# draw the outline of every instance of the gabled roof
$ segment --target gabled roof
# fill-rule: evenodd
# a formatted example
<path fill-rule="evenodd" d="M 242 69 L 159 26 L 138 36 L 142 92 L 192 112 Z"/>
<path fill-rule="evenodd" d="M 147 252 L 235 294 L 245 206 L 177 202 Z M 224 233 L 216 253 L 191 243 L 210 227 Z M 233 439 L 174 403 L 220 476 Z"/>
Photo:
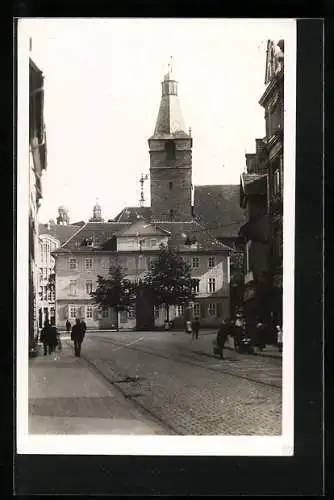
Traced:
<path fill-rule="evenodd" d="M 115 223 L 113 222 L 109 223 L 105 223 L 87 222 L 85 225 L 77 229 L 77 231 L 60 247 L 64 250 L 77 249 L 81 247 L 87 247 L 87 243 L 91 238 L 93 241 L 93 248 L 95 249 L 100 248 L 118 232 L 128 226 L 131 223 Z"/>
<path fill-rule="evenodd" d="M 179 251 L 199 250 L 212 251 L 214 250 L 227 251 L 232 249 L 217 240 L 203 225 L 196 221 L 192 221 L 190 222 L 155 222 L 156 226 L 169 232 L 171 235 L 170 241 L 172 245 L 178 247 Z"/>
<path fill-rule="evenodd" d="M 195 186 L 194 191 L 194 215 L 198 221 L 206 227 L 214 237 L 221 237 L 234 238 L 238 237 L 240 226 L 246 222 L 247 213 L 240 206 L 240 185 L 204 185 L 202 186 Z"/>
<path fill-rule="evenodd" d="M 63 244 L 71 237 L 77 232 L 80 227 L 79 226 L 71 225 L 48 224 L 44 224 L 40 223 L 38 228 L 39 230 L 39 235 L 47 234 L 52 236 L 59 241 L 61 245 Z"/>
<path fill-rule="evenodd" d="M 169 236 L 170 234 L 169 232 L 159 226 L 152 223 L 144 219 L 140 219 L 135 222 L 129 226 L 127 226 L 116 234 L 119 237 L 125 237 L 132 236 L 134 237 L 139 235 L 144 237 L 145 236 Z"/>
<path fill-rule="evenodd" d="M 134 222 L 141 218 L 148 219 L 150 218 L 152 213 L 151 208 L 152 207 L 125 207 L 113 220 L 113 222 Z"/>

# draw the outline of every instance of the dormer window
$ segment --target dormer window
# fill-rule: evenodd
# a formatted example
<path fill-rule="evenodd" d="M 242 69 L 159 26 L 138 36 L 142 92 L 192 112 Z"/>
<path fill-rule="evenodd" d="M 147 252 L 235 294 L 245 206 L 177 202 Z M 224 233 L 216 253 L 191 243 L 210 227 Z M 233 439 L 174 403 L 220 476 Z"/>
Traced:
<path fill-rule="evenodd" d="M 166 159 L 171 161 L 175 160 L 176 154 L 175 147 L 175 143 L 172 141 L 166 141 L 165 146 L 166 155 Z"/>
<path fill-rule="evenodd" d="M 173 188 L 173 182 L 171 181 L 169 181 L 169 189 L 172 190 Z"/>

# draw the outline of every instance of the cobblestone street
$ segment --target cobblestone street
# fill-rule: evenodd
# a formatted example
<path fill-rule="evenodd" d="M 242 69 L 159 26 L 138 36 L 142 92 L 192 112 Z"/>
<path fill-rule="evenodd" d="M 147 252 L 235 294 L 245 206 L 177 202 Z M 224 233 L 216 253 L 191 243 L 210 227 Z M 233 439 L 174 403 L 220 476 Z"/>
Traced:
<path fill-rule="evenodd" d="M 82 351 L 83 358 L 111 384 L 118 388 L 126 398 L 132 400 L 143 413 L 159 420 L 168 433 L 174 433 L 182 435 L 279 435 L 281 431 L 281 359 L 266 358 L 262 356 L 251 356 L 238 354 L 230 350 L 225 350 L 225 359 L 221 360 L 212 353 L 213 332 L 204 334 L 197 340 L 192 341 L 188 335 L 182 332 L 88 332 Z"/>

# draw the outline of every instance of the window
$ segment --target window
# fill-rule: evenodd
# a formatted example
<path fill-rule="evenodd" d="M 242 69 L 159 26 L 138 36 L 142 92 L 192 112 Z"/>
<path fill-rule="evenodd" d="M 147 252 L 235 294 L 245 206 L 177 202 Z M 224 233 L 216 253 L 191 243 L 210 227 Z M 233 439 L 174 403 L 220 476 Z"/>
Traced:
<path fill-rule="evenodd" d="M 209 259 L 209 268 L 211 268 L 215 267 L 216 263 L 215 265 L 215 258 L 214 256 L 210 256 Z"/>
<path fill-rule="evenodd" d="M 157 246 L 157 240 L 156 239 L 152 239 L 151 242 L 151 247 L 153 248 Z"/>
<path fill-rule="evenodd" d="M 102 312 L 102 316 L 103 318 L 107 318 L 108 316 L 108 310 L 103 310 Z"/>
<path fill-rule="evenodd" d="M 169 181 L 169 189 L 172 190 L 173 188 L 173 182 L 171 181 Z"/>
<path fill-rule="evenodd" d="M 166 155 L 166 159 L 171 161 L 175 160 L 176 154 L 175 147 L 175 143 L 172 141 L 166 141 L 165 146 Z"/>
<path fill-rule="evenodd" d="M 279 168 L 276 168 L 273 173 L 273 192 L 274 196 L 280 194 L 280 173 Z"/>
<path fill-rule="evenodd" d="M 192 260 L 192 267 L 195 268 L 199 268 L 200 266 L 200 258 L 198 257 L 193 257 Z"/>
<path fill-rule="evenodd" d="M 86 281 L 86 294 L 89 295 L 92 293 L 93 289 L 93 282 L 91 280 L 87 280 L 89 281 Z"/>
<path fill-rule="evenodd" d="M 160 312 L 159 306 L 155 305 L 154 308 L 154 317 L 155 319 L 159 319 L 159 310 Z"/>
<path fill-rule="evenodd" d="M 92 282 L 93 281 L 89 280 L 87 281 L 86 282 L 86 294 L 89 295 L 92 293 Z"/>
<path fill-rule="evenodd" d="M 193 313 L 194 317 L 199 317 L 200 315 L 200 304 L 198 303 L 194 303 L 193 306 Z"/>
<path fill-rule="evenodd" d="M 216 291 L 216 282 L 215 278 L 210 278 L 208 281 L 208 289 L 209 293 L 212 293 Z"/>
<path fill-rule="evenodd" d="M 193 284 L 193 292 L 198 293 L 199 291 L 199 286 L 200 280 L 196 280 Z"/>
<path fill-rule="evenodd" d="M 210 303 L 208 307 L 209 316 L 214 317 L 215 317 L 217 312 L 217 308 L 215 303 Z"/>
<path fill-rule="evenodd" d="M 71 306 L 70 309 L 70 318 L 76 318 L 76 308 L 75 306 Z"/>
<path fill-rule="evenodd" d="M 77 268 L 77 260 L 74 258 L 70 258 L 69 263 L 70 270 L 76 270 Z"/>
<path fill-rule="evenodd" d="M 85 261 L 85 270 L 88 271 L 92 270 L 92 265 L 93 263 L 92 258 L 86 258 Z"/>
<path fill-rule="evenodd" d="M 48 299 L 48 290 L 46 285 L 42 287 L 42 299 L 43 301 L 47 301 Z"/>
<path fill-rule="evenodd" d="M 174 217 L 174 210 L 172 209 L 170 209 L 169 214 L 172 220 Z"/>
<path fill-rule="evenodd" d="M 181 304 L 177 306 L 177 312 L 178 316 L 183 316 L 184 314 L 184 306 L 185 305 Z"/>
<path fill-rule="evenodd" d="M 89 306 L 86 307 L 86 318 L 88 319 L 92 319 L 93 317 L 93 307 L 89 305 Z"/>
<path fill-rule="evenodd" d="M 129 307 L 128 314 L 128 318 L 131 319 L 135 319 L 136 317 L 136 312 L 135 305 L 134 307 L 133 305 Z"/>
<path fill-rule="evenodd" d="M 48 301 L 54 301 L 55 299 L 55 292 L 51 290 L 49 290 L 48 293 Z"/>
<path fill-rule="evenodd" d="M 71 280 L 70 283 L 70 295 L 77 295 L 77 282 L 75 280 Z"/>

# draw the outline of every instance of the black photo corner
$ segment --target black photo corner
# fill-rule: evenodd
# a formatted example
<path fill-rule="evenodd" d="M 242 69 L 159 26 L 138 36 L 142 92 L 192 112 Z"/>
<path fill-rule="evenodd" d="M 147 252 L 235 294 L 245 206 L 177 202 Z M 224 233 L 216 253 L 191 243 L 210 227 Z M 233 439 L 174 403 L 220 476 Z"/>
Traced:
<path fill-rule="evenodd" d="M 323 227 L 324 223 L 323 204 L 324 173 L 323 169 L 324 135 L 323 71 L 324 67 L 324 21 L 320 19 L 297 20 L 296 161 L 295 255 L 294 395 L 294 457 L 214 457 L 124 456 L 17 455 L 15 449 L 16 408 L 14 404 L 14 431 L 13 484 L 15 495 L 19 496 L 56 494 L 93 495 L 145 495 L 149 496 L 230 495 L 308 495 L 321 496 L 324 491 L 324 465 L 323 362 Z M 19 244 L 15 239 L 16 212 L 14 195 L 14 243 Z M 14 77 L 14 111 L 17 82 Z M 16 62 L 16 48 L 14 43 L 14 63 Z M 14 335 L 15 339 L 15 317 L 14 313 Z M 14 402 L 15 398 L 15 380 L 14 376 Z"/>

